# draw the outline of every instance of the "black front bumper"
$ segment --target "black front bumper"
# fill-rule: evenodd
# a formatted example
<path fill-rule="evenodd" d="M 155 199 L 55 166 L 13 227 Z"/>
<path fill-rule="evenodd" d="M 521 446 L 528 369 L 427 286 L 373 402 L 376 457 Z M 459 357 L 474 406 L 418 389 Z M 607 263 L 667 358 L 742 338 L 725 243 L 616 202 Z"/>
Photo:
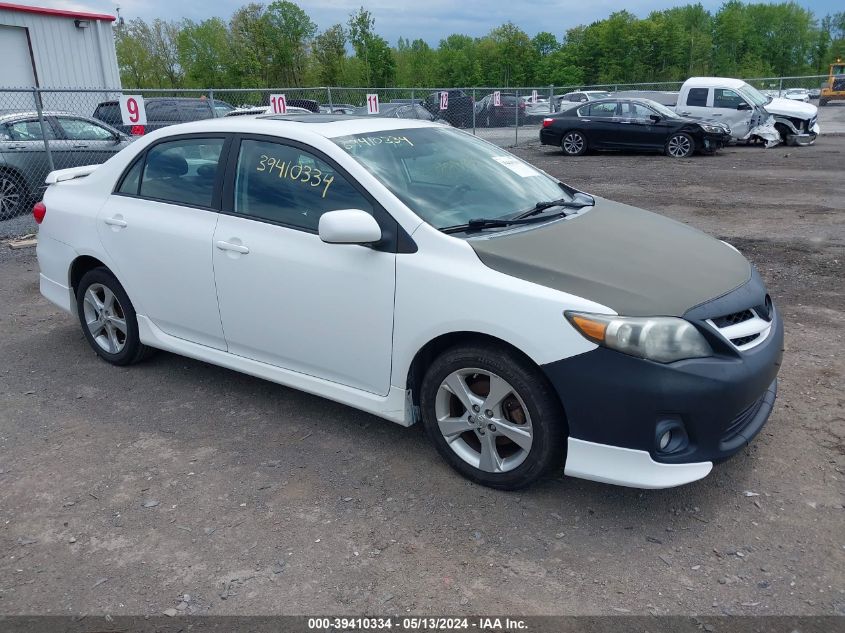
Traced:
<path fill-rule="evenodd" d="M 714 151 L 727 146 L 731 140 L 732 136 L 728 133 L 710 133 L 702 132 L 700 141 L 702 150 L 707 151 Z"/>
<path fill-rule="evenodd" d="M 706 331 L 706 319 L 687 318 L 698 326 L 714 348 L 715 356 L 663 364 L 634 357 L 601 347 L 590 352 L 542 366 L 558 394 L 566 413 L 571 437 L 595 443 L 646 451 L 655 462 L 666 463 L 718 462 L 728 458 L 750 442 L 762 428 L 772 411 L 777 389 L 777 374 L 781 363 L 783 344 L 783 325 L 779 314 L 772 308 L 772 326 L 764 342 L 741 353 L 711 329 Z M 673 437 L 682 439 L 675 450 L 663 451 L 659 450 L 659 438 L 667 429 L 673 429 Z"/>

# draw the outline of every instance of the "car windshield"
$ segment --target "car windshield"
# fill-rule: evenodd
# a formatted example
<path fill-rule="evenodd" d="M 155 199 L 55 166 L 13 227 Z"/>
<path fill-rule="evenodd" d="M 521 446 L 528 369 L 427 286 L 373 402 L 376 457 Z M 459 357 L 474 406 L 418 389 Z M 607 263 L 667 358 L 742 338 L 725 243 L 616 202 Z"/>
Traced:
<path fill-rule="evenodd" d="M 652 100 L 645 100 L 648 107 L 654 110 L 659 114 L 665 118 L 672 119 L 681 118 L 677 113 L 665 106 L 659 103 Z"/>
<path fill-rule="evenodd" d="M 755 105 L 758 106 L 763 106 L 771 102 L 772 98 L 764 95 L 761 92 L 749 85 L 744 83 L 737 90 L 740 94 Z"/>
<path fill-rule="evenodd" d="M 556 180 L 496 146 L 463 132 L 447 127 L 422 127 L 351 135 L 331 139 L 377 178 L 395 195 L 425 221 L 439 229 L 467 224 L 471 219 L 490 219 L 511 218 L 543 201 L 572 199 L 570 193 Z"/>

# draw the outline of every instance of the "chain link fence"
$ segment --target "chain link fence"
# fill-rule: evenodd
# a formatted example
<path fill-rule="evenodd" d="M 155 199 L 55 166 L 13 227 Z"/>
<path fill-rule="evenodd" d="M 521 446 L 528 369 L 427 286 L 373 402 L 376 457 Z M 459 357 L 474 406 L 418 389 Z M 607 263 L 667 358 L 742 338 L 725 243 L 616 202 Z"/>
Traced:
<path fill-rule="evenodd" d="M 288 113 L 314 113 L 371 116 L 378 96 L 378 116 L 438 121 L 460 128 L 505 148 L 537 142 L 539 126 L 544 118 L 575 103 L 612 95 L 647 97 L 673 107 L 682 82 L 656 82 L 581 86 L 434 88 L 351 88 L 329 87 L 260 89 L 169 90 L 155 89 L 0 89 L 0 221 L 28 212 L 42 194 L 46 176 L 52 170 L 103 162 L 141 135 L 173 124 L 211 118 L 261 113 L 271 107 L 272 95 L 285 94 Z M 747 79 L 748 83 L 770 95 L 805 99 L 793 90 L 807 90 L 806 99 L 817 98 L 818 89 L 828 78 L 824 76 Z M 143 125 L 123 125 L 118 99 L 125 93 L 144 97 L 147 122 Z"/>

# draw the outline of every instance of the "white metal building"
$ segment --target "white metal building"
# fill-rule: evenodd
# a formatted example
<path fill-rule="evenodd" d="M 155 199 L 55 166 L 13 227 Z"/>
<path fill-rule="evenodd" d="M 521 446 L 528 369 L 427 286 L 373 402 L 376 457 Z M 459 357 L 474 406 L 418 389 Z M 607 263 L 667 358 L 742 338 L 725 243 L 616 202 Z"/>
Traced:
<path fill-rule="evenodd" d="M 120 76 L 117 62 L 112 25 L 115 16 L 58 9 L 36 7 L 0 2 L 0 91 L 6 88 L 38 87 L 47 89 L 64 88 L 120 88 Z M 97 95 L 46 94 L 43 99 L 45 109 L 84 110 L 90 115 L 89 100 L 95 104 L 99 99 Z M 12 99 L 8 93 L 4 101 Z"/>

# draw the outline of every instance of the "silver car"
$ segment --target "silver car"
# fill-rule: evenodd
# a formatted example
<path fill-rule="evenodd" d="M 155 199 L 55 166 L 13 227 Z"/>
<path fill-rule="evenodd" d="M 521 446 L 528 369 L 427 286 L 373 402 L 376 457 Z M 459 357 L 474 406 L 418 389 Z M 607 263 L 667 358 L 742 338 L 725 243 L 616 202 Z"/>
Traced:
<path fill-rule="evenodd" d="M 44 139 L 46 135 L 55 170 L 59 169 L 104 162 L 131 142 L 131 138 L 103 123 L 89 117 L 63 112 L 44 112 L 43 128 L 36 112 L 28 111 L 0 111 L 0 221 L 30 210 L 32 203 L 40 198 L 45 186 L 44 181 L 50 170 Z"/>

